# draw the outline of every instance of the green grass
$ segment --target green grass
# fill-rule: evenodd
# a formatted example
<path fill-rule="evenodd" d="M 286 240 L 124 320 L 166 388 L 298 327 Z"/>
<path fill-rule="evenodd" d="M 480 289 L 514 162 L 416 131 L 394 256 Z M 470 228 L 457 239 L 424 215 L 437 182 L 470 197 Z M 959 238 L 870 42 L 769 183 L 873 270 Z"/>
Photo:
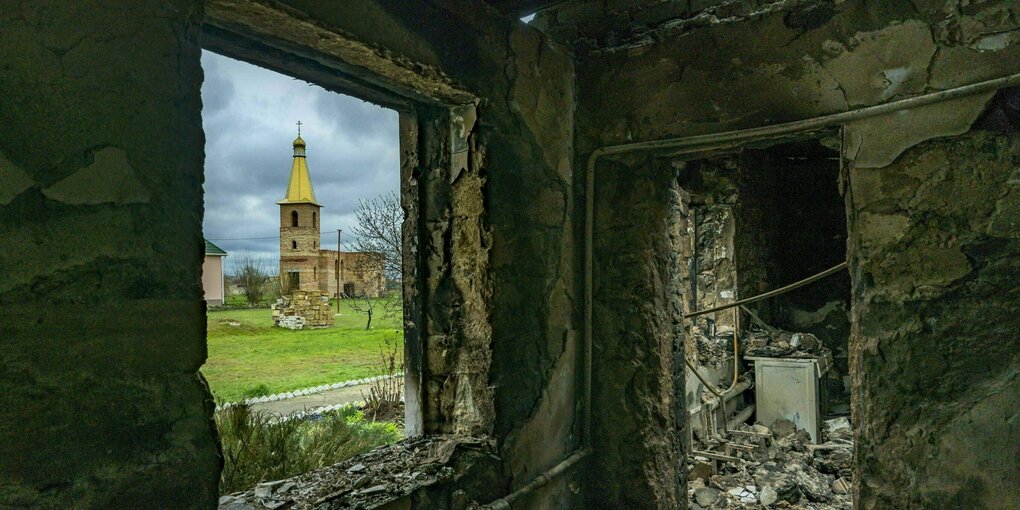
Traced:
<path fill-rule="evenodd" d="M 234 295 L 227 295 L 224 300 L 224 305 L 231 306 L 244 307 L 248 306 L 247 300 L 243 294 L 236 294 Z M 275 302 L 275 296 L 268 296 L 263 298 L 259 305 L 262 306 L 268 306 Z"/>
<path fill-rule="evenodd" d="M 376 423 L 367 421 L 362 412 L 352 408 L 345 408 L 324 414 L 317 419 L 280 421 L 265 412 L 252 411 L 242 405 L 217 411 L 215 417 L 224 459 L 220 488 L 221 494 L 248 489 L 263 481 L 278 480 L 343 461 L 381 445 L 393 443 L 401 439 L 403 433 L 395 423 Z"/>
<path fill-rule="evenodd" d="M 344 302 L 332 328 L 295 331 L 273 327 L 270 309 L 225 310 L 208 312 L 208 359 L 202 369 L 216 400 L 231 402 L 262 394 L 272 394 L 330 383 L 379 375 L 385 371 L 381 355 L 387 341 L 402 340 L 400 317 L 383 317 L 381 302 L 377 304 L 371 330 L 365 330 L 366 314 L 354 311 Z"/>

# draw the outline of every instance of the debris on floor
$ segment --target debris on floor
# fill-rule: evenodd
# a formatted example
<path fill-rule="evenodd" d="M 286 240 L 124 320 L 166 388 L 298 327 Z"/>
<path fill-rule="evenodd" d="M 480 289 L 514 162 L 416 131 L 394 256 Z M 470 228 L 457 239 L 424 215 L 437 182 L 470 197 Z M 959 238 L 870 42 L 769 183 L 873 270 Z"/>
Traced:
<path fill-rule="evenodd" d="M 792 332 L 775 329 L 770 331 L 763 329 L 754 329 L 748 333 L 748 338 L 746 342 L 746 355 L 766 357 L 803 357 L 816 356 L 828 351 L 822 344 L 816 336 L 810 333 Z"/>
<path fill-rule="evenodd" d="M 694 343 L 697 349 L 697 359 L 699 364 L 708 367 L 723 367 L 733 359 L 732 333 L 723 333 L 710 336 L 704 334 L 700 331 L 694 330 Z"/>
<path fill-rule="evenodd" d="M 850 423 L 846 416 L 825 421 L 823 431 L 824 443 L 813 445 L 806 431 L 796 429 L 790 421 L 778 420 L 771 428 L 760 425 L 740 425 L 727 441 L 703 441 L 695 450 L 725 452 L 731 460 L 710 459 L 696 454 L 690 469 L 688 490 L 691 510 L 774 508 L 808 510 L 852 510 L 852 489 L 853 475 L 852 460 L 853 444 Z"/>
<path fill-rule="evenodd" d="M 456 497 L 478 496 L 464 493 L 465 484 L 458 480 L 469 470 L 482 486 L 498 484 L 495 478 L 478 475 L 486 472 L 499 473 L 499 464 L 491 441 L 467 436 L 430 436 L 410 439 L 375 450 L 347 461 L 288 479 L 262 483 L 250 490 L 221 496 L 218 510 L 306 509 L 326 510 L 333 509 L 364 509 L 375 508 L 388 502 L 409 497 L 422 490 L 429 490 L 429 497 L 447 499 L 452 496 L 444 493 L 457 486 Z"/>

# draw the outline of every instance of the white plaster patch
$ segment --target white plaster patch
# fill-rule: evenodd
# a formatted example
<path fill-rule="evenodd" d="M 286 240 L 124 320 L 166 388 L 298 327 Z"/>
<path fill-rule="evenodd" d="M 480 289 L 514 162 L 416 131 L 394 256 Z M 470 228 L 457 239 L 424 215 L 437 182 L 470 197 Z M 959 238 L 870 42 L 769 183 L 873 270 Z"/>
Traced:
<path fill-rule="evenodd" d="M 34 181 L 20 168 L 0 153 L 0 205 L 4 205 L 9 203 L 20 194 L 34 185 Z"/>
<path fill-rule="evenodd" d="M 980 51 L 995 51 L 1004 49 L 1010 45 L 1014 38 L 1014 33 L 1001 33 L 994 35 L 983 37 L 970 46 L 973 49 Z"/>
<path fill-rule="evenodd" d="M 877 31 L 857 33 L 846 48 L 834 41 L 827 41 L 823 46 L 833 57 L 822 65 L 843 88 L 848 103 L 852 106 L 871 105 L 888 99 L 897 95 L 922 92 L 927 82 L 927 68 L 936 50 L 929 27 L 923 22 L 915 20 L 890 26 Z"/>
<path fill-rule="evenodd" d="M 883 88 L 882 99 L 887 100 L 899 94 L 909 85 L 912 74 L 911 69 L 904 67 L 889 69 L 882 71 L 881 76 L 883 76 Z"/>
<path fill-rule="evenodd" d="M 124 150 L 116 147 L 106 147 L 94 153 L 93 163 L 45 189 L 42 193 L 49 199 L 73 205 L 92 205 L 104 203 L 124 204 L 149 202 L 150 195 L 146 187 L 138 180 Z"/>

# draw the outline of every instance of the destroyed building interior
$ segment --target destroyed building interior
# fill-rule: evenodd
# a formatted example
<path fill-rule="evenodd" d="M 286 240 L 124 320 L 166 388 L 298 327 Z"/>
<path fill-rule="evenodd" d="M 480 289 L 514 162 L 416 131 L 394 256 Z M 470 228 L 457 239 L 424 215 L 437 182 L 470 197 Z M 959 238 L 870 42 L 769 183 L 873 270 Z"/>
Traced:
<path fill-rule="evenodd" d="M 1020 509 L 1020 35 L 1020 3 L 1009 0 L 487 0 L 386 1 L 232 0 L 47 1 L 5 0 L 0 13 L 0 255 L 5 271 L 0 283 L 0 508 L 499 508 L 570 509 L 597 508 Z M 220 495 L 217 487 L 222 461 L 212 418 L 214 403 L 199 370 L 207 356 L 201 282 L 203 195 L 202 48 L 399 111 L 404 250 L 406 440 L 259 491 Z"/>

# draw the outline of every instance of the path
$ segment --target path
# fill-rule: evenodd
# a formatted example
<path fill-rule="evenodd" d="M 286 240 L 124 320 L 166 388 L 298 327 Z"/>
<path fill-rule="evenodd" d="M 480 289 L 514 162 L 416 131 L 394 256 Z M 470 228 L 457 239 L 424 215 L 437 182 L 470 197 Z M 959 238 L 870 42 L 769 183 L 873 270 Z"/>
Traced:
<path fill-rule="evenodd" d="M 267 411 L 283 416 L 288 416 L 309 409 L 365 400 L 363 395 L 368 395 L 371 383 L 346 387 L 325 391 L 318 393 L 262 403 L 250 404 L 251 409 Z"/>

